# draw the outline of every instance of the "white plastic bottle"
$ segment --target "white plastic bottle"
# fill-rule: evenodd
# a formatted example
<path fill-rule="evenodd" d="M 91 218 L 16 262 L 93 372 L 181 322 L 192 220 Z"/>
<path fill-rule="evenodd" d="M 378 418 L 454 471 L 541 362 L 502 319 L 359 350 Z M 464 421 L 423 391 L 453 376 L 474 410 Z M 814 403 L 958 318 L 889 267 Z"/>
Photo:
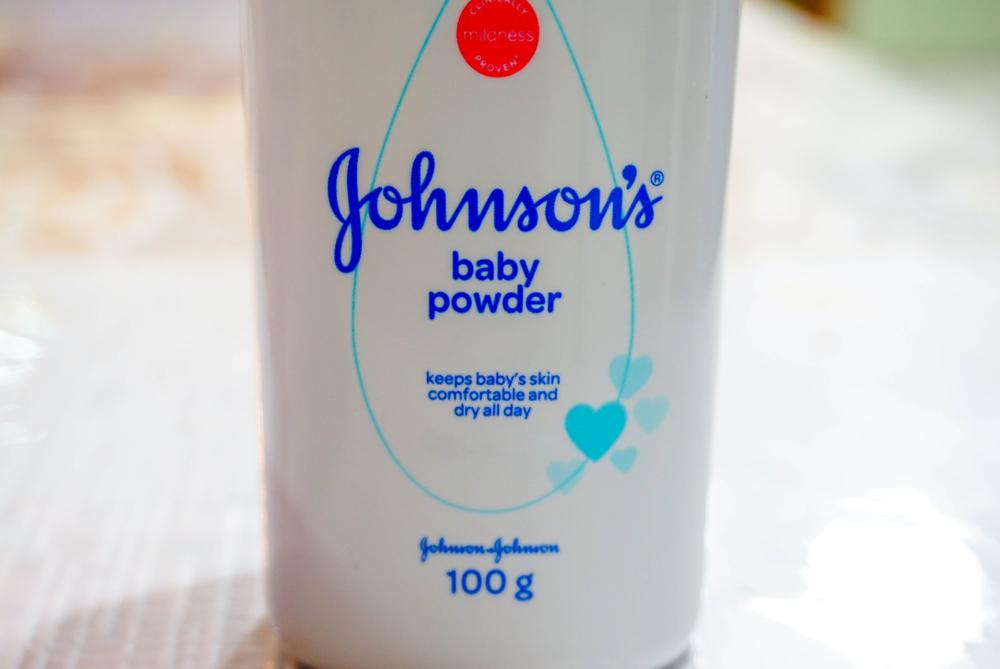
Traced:
<path fill-rule="evenodd" d="M 247 86 L 259 250 L 260 346 L 270 611 L 290 652 L 309 664 L 328 669 L 650 669 L 667 665 L 684 653 L 699 605 L 719 288 L 719 242 L 730 133 L 739 1 L 725 0 L 244 0 Z"/>

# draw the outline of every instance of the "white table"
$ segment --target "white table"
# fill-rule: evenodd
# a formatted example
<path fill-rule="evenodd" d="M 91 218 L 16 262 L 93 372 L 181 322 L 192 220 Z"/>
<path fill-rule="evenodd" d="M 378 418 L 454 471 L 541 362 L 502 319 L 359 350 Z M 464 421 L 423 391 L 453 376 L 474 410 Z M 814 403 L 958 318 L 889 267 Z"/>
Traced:
<path fill-rule="evenodd" d="M 727 266 L 705 608 L 688 664 L 705 669 L 1000 667 L 1000 619 L 996 614 L 1000 566 L 1000 121 L 856 51 L 848 42 L 770 5 L 747 2 L 743 37 L 727 245 Z M 189 667 L 262 668 L 285 664 L 263 612 L 250 275 L 239 93 L 235 83 L 199 93 L 174 89 L 53 95 L 15 83 L 0 89 L 0 597 L 0 669 Z"/>

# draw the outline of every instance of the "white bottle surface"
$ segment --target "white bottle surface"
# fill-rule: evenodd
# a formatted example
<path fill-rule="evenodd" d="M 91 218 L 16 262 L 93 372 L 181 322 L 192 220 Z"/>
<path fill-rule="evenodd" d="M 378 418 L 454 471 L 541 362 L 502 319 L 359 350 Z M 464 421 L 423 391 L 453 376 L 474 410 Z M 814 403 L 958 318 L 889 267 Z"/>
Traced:
<path fill-rule="evenodd" d="M 246 68 L 259 255 L 259 321 L 270 611 L 291 653 L 320 668 L 647 669 L 665 666 L 683 653 L 698 610 L 714 375 L 721 221 L 729 144 L 739 0 L 244 0 Z"/>

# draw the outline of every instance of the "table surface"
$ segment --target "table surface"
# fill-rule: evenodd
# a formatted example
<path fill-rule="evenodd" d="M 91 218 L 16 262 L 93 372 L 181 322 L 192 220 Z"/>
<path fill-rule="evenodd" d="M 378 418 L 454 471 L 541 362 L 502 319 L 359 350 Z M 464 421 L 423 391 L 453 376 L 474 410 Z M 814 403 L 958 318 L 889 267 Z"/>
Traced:
<path fill-rule="evenodd" d="M 865 54 L 848 40 L 777 7 L 749 1 L 745 6 L 726 247 L 727 258 L 705 605 L 687 665 L 704 669 L 987 668 L 1000 666 L 1000 621 L 996 614 L 1000 561 L 1000 122 L 1000 79 L 992 93 L 951 74 L 926 78 Z M 145 667 L 253 669 L 288 664 L 264 616 L 249 253 L 242 118 L 238 85 L 93 89 L 64 93 L 22 82 L 0 85 L 0 590 L 0 669 Z"/>

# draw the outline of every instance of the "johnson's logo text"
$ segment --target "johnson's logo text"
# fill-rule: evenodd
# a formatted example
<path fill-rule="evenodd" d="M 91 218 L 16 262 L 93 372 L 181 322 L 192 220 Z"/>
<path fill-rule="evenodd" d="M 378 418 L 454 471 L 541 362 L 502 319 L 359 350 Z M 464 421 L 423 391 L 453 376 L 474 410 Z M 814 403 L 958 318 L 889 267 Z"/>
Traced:
<path fill-rule="evenodd" d="M 475 188 L 468 188 L 451 211 L 448 207 L 448 194 L 441 188 L 431 188 L 437 162 L 430 150 L 419 153 L 412 162 L 408 196 L 392 185 L 376 187 L 362 197 L 358 181 L 360 148 L 352 148 L 342 153 L 333 164 L 328 178 L 328 200 L 333 213 L 341 225 L 335 244 L 334 261 L 341 273 L 352 273 L 361 260 L 363 213 L 367 206 L 367 217 L 377 229 L 388 231 L 398 228 L 407 213 L 412 230 L 421 231 L 429 221 L 441 231 L 450 231 L 460 219 L 464 209 L 468 229 L 476 233 L 489 218 L 496 232 L 504 232 L 513 226 L 525 233 L 535 230 L 543 220 L 555 232 L 568 232 L 579 224 L 586 208 L 585 224 L 593 231 L 599 230 L 607 218 L 612 229 L 621 230 L 631 221 L 636 229 L 646 229 L 653 223 L 656 205 L 662 200 L 661 196 L 652 198 L 645 183 L 633 190 L 638 172 L 634 165 L 627 165 L 621 172 L 627 187 L 614 187 L 604 199 L 601 188 L 594 187 L 584 194 L 571 187 L 555 188 L 537 200 L 527 186 L 521 187 L 508 210 L 505 204 L 512 201 L 504 190 L 494 187 L 480 207 L 480 192 Z M 632 198 L 626 209 L 625 200 L 630 193 Z"/>

